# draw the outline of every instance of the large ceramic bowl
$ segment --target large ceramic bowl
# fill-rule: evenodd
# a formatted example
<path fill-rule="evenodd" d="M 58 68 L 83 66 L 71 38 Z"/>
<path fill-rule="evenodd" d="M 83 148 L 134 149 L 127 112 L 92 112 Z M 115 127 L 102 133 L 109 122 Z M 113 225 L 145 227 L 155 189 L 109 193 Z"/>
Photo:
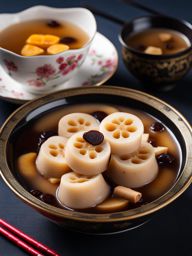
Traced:
<path fill-rule="evenodd" d="M 192 25 L 185 21 L 170 17 L 164 16 L 156 16 L 147 16 L 136 18 L 126 24 L 123 28 L 119 37 L 120 41 L 122 45 L 122 54 L 124 62 L 128 70 L 146 86 L 156 90 L 165 90 L 170 89 L 190 70 L 192 61 Z M 134 33 L 138 33 L 151 28 L 162 28 L 174 30 L 179 32 L 185 35 L 188 39 L 191 45 L 186 49 L 177 53 L 172 54 L 160 55 L 155 55 L 147 54 L 132 48 L 128 46 L 126 42 L 128 37 Z"/>
<path fill-rule="evenodd" d="M 55 8 L 44 6 L 35 6 L 21 12 L 12 14 L 0 14 L 0 30 L 3 30 L 14 24 L 31 20 L 52 20 L 69 22 L 77 26 L 85 31 L 89 38 L 88 42 L 82 47 L 78 49 L 73 49 L 52 55 L 41 55 L 30 57 L 22 56 L 0 47 L 0 62 L 5 72 L 18 82 L 23 85 L 24 89 L 25 90 L 31 93 L 38 94 L 44 94 L 54 88 L 59 86 L 62 83 L 67 81 L 73 77 L 79 69 L 86 57 L 89 49 L 96 33 L 96 22 L 94 16 L 88 9 L 82 8 Z"/>
<path fill-rule="evenodd" d="M 48 95 L 28 103 L 21 107 L 14 113 L 10 116 L 1 129 L 0 138 L 0 168 L 2 177 L 10 189 L 22 200 L 34 209 L 59 225 L 72 230 L 93 233 L 109 233 L 127 230 L 139 226 L 151 218 L 152 214 L 158 211 L 173 201 L 187 189 L 191 182 L 192 178 L 192 130 L 190 126 L 183 116 L 179 112 L 169 105 L 162 101 L 152 96 L 142 92 L 134 90 L 115 87 L 109 87 L 105 86 L 101 88 L 84 88 L 72 89 Z M 14 169 L 13 160 L 15 155 L 14 146 L 14 142 L 26 127 L 30 127 L 33 122 L 39 117 L 48 112 L 71 105 L 82 103 L 113 104 L 135 108 L 143 110 L 162 121 L 174 134 L 180 146 L 181 152 L 181 169 L 178 177 L 171 189 L 161 197 L 149 203 L 134 209 L 115 213 L 103 214 L 99 214 L 85 213 L 60 209 L 45 203 L 41 201 L 29 193 L 20 182 L 17 177 L 16 170 Z"/>

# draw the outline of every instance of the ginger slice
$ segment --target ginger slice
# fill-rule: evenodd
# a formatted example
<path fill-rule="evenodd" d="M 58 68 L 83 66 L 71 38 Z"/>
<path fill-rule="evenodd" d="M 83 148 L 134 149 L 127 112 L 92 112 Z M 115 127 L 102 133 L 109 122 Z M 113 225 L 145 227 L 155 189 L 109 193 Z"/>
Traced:
<path fill-rule="evenodd" d="M 60 182 L 60 178 L 50 178 L 48 179 L 51 184 L 59 184 Z"/>
<path fill-rule="evenodd" d="M 43 177 L 38 174 L 36 167 L 35 162 L 37 155 L 37 153 L 33 152 L 29 152 L 31 153 L 27 153 L 20 156 L 19 157 L 17 161 L 17 168 L 20 175 L 25 178 L 28 184 L 35 189 L 36 189 L 42 192 L 43 193 L 55 195 L 55 192 L 58 186 L 58 184 L 54 184 L 49 181 Z"/>
<path fill-rule="evenodd" d="M 128 200 L 121 198 L 110 198 L 106 200 L 100 204 L 96 206 L 96 210 L 99 210 L 97 211 L 105 213 L 110 212 L 115 212 L 123 210 L 128 206 L 129 202 Z"/>
<path fill-rule="evenodd" d="M 156 157 L 157 156 L 161 154 L 167 154 L 168 150 L 168 147 L 160 146 L 156 147 L 154 147 Z"/>
<path fill-rule="evenodd" d="M 21 55 L 24 56 L 36 56 L 44 53 L 44 50 L 41 48 L 37 46 L 27 44 L 22 48 L 21 53 Z"/>
<path fill-rule="evenodd" d="M 162 55 L 163 54 L 162 49 L 157 47 L 150 46 L 148 47 L 147 48 L 144 52 L 148 54 L 157 55 Z"/>
<path fill-rule="evenodd" d="M 34 178 L 36 176 L 37 170 L 36 172 L 35 162 L 37 155 L 35 152 L 30 152 L 32 153 L 27 153 L 23 155 L 21 155 L 18 159 L 18 167 L 20 174 L 24 177 L 30 178 Z"/>
<path fill-rule="evenodd" d="M 57 44 L 60 40 L 61 39 L 57 36 L 53 35 L 34 34 L 30 36 L 26 41 L 27 44 L 30 44 L 38 46 L 43 48 L 47 48 L 52 45 Z"/>
<path fill-rule="evenodd" d="M 162 195 L 171 187 L 176 178 L 175 175 L 175 171 L 172 169 L 167 168 L 163 168 L 159 173 L 159 175 L 157 179 L 156 179 L 147 186 L 142 190 L 143 194 L 151 199 L 154 199 L 161 196 Z"/>
<path fill-rule="evenodd" d="M 169 33 L 160 33 L 159 36 L 159 38 L 162 42 L 166 42 L 172 39 L 172 35 Z"/>
<path fill-rule="evenodd" d="M 49 46 L 47 49 L 47 53 L 50 54 L 55 54 L 65 51 L 69 49 L 69 46 L 65 44 L 56 44 Z"/>
<path fill-rule="evenodd" d="M 142 196 L 143 195 L 139 192 L 134 190 L 127 187 L 120 186 L 116 186 L 114 190 L 114 194 L 120 197 L 121 198 L 127 199 L 128 200 L 133 203 L 138 203 Z"/>

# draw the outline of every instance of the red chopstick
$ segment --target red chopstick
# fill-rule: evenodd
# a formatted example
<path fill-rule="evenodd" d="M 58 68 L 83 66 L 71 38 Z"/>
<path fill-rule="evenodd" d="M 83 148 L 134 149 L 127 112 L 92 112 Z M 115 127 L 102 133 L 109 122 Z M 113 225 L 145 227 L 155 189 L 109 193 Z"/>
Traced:
<path fill-rule="evenodd" d="M 31 247 L 18 238 L 13 235 L 1 227 L 0 228 L 0 234 L 4 235 L 5 237 L 14 243 L 18 246 L 20 247 L 24 250 L 31 255 L 38 256 L 43 256 L 42 254 Z"/>
<path fill-rule="evenodd" d="M 16 228 L 4 221 L 5 220 L 0 219 L 0 233 L 13 242 L 26 251 L 32 255 L 38 256 L 42 256 L 44 255 L 39 252 L 40 251 L 35 250 L 38 249 L 50 256 L 58 256 L 60 255 L 46 246 L 33 239 L 33 238 L 27 235 L 20 230 Z M 21 240 L 18 237 L 23 238 L 22 239 L 35 247 L 35 249 L 34 249 Z M 13 234 L 16 234 L 19 237 L 14 236 Z M 8 230 L 6 230 L 1 227 L 4 227 Z M 12 235 L 9 231 L 10 231 L 13 233 Z"/>

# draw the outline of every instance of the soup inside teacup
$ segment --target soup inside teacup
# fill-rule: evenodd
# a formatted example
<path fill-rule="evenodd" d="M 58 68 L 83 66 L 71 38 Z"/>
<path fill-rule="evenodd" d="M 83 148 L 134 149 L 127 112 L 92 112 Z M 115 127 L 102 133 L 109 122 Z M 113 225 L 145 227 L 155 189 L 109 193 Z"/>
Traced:
<path fill-rule="evenodd" d="M 147 28 L 149 29 L 145 29 L 142 31 L 136 32 L 128 36 L 126 42 L 128 46 L 133 48 L 134 49 L 147 54 L 158 55 L 173 54 L 182 51 L 186 49 L 190 46 L 190 42 L 188 38 L 183 34 L 182 33 L 172 29 L 160 28 Z"/>
<path fill-rule="evenodd" d="M 181 162 L 180 147 L 174 135 L 166 125 L 144 111 L 117 105 L 80 104 L 57 109 L 51 112 L 46 113 L 34 120 L 30 127 L 26 125 L 20 132 L 19 136 L 15 136 L 13 147 L 14 155 L 14 163 L 18 178 L 25 188 L 33 195 L 44 202 L 71 211 L 79 211 L 95 213 L 117 212 L 132 209 L 153 201 L 167 192 L 173 185 L 179 173 Z"/>
<path fill-rule="evenodd" d="M 0 46 L 3 48 L 23 56 L 27 56 L 48 55 L 57 54 L 64 51 L 72 49 L 78 49 L 84 46 L 90 39 L 88 34 L 83 29 L 76 25 L 71 22 L 58 20 L 46 19 L 33 19 L 35 20 L 23 21 L 19 22 L 9 26 L 0 32 Z M 13 40 L 15 38 L 18 40 Z"/>
<path fill-rule="evenodd" d="M 20 83 L 24 90 L 36 94 L 44 94 L 53 89 L 57 89 L 61 85 L 73 77 L 82 65 L 86 58 L 96 33 L 96 22 L 94 16 L 88 9 L 82 8 L 54 8 L 43 6 L 35 6 L 21 12 L 12 14 L 0 14 L 0 28 L 2 35 L 0 32 L 0 63 L 4 71 L 14 80 Z"/>

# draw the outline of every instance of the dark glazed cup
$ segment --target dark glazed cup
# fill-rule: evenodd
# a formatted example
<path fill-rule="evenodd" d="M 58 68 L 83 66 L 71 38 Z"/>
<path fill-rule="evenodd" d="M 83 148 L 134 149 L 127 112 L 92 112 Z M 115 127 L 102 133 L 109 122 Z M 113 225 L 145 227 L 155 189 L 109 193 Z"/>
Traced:
<path fill-rule="evenodd" d="M 149 86 L 154 89 L 161 90 L 167 90 L 172 88 L 178 80 L 179 80 L 188 72 L 191 67 L 192 61 L 192 25 L 185 21 L 165 16 L 146 16 L 137 18 L 126 24 L 123 28 L 119 37 L 119 39 L 122 45 L 122 53 L 124 62 L 128 70 L 137 78 L 145 84 L 143 85 Z M 125 43 L 127 39 L 131 34 L 140 32 L 150 28 L 162 28 L 174 30 L 179 32 L 185 35 L 189 40 L 191 44 L 188 48 L 184 50 L 177 53 L 172 54 L 160 55 L 152 55 L 143 53 L 137 50 L 130 47 Z"/>

